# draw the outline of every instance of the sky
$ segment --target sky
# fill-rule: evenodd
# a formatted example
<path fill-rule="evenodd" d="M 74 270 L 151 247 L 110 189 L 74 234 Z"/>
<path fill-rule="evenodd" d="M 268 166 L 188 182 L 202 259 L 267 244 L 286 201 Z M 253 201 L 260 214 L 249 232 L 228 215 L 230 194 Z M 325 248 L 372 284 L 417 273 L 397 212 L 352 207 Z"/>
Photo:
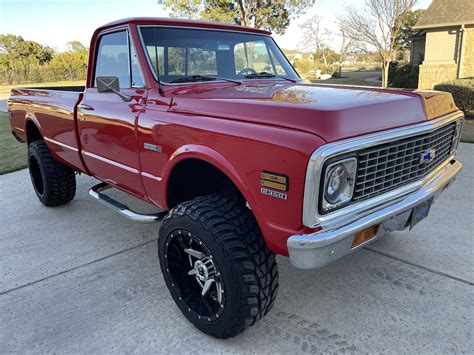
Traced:
<path fill-rule="evenodd" d="M 12 34 L 21 35 L 24 39 L 31 40 L 44 44 L 61 51 L 65 49 L 67 42 L 77 40 L 89 47 L 92 32 L 98 27 L 106 23 L 122 18 L 137 16 L 168 17 L 168 11 L 158 4 L 156 0 L 0 0 L 0 34 Z M 304 50 L 300 42 L 301 38 L 300 25 L 315 15 L 323 17 L 322 26 L 329 29 L 333 32 L 337 32 L 336 15 L 342 13 L 344 4 L 348 3 L 362 6 L 365 0 L 317 0 L 315 4 L 303 14 L 293 20 L 284 35 L 273 35 L 279 46 L 286 49 L 297 49 Z M 432 0 L 418 0 L 417 8 L 427 8 Z M 334 48 L 338 47 L 338 39 L 335 34 L 332 41 Z"/>

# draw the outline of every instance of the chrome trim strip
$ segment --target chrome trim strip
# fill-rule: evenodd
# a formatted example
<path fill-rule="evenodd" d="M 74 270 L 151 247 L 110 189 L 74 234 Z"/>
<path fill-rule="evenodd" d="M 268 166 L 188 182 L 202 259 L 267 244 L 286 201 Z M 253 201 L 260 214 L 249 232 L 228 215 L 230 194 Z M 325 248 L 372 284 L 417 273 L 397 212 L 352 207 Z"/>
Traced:
<path fill-rule="evenodd" d="M 104 162 L 122 169 L 135 174 L 139 174 L 139 170 L 114 161 L 98 155 L 82 150 L 82 154 L 100 161 Z"/>
<path fill-rule="evenodd" d="M 340 258 L 353 252 L 374 241 L 389 231 L 406 229 L 409 220 L 412 208 L 431 198 L 436 199 L 455 178 L 462 168 L 461 162 L 455 161 L 447 164 L 440 169 L 426 181 L 421 189 L 414 193 L 404 197 L 393 203 L 354 221 L 346 223 L 342 226 L 305 235 L 293 235 L 288 239 L 287 244 L 291 262 L 294 267 L 305 269 L 314 269 L 322 267 Z M 352 240 L 356 233 L 380 223 L 382 231 L 373 238 L 357 247 L 352 249 Z"/>
<path fill-rule="evenodd" d="M 251 31 L 245 29 L 245 27 L 241 27 L 243 28 L 242 30 L 238 29 L 224 29 L 207 27 L 191 26 L 186 26 L 178 24 L 174 25 L 169 24 L 165 25 L 161 24 L 144 24 L 140 25 L 137 25 L 137 27 L 151 27 L 170 28 L 191 29 L 195 30 L 210 31 L 223 32 L 244 33 L 258 35 L 269 37 L 271 38 L 272 36 L 273 35 L 269 34 Z"/>
<path fill-rule="evenodd" d="M 142 171 L 141 173 L 142 177 L 144 177 L 157 181 L 161 181 L 162 179 L 161 177 L 153 175 L 149 173 L 145 172 Z"/>
<path fill-rule="evenodd" d="M 44 137 L 44 140 L 53 144 L 55 144 L 67 149 L 72 150 L 76 152 L 78 152 L 78 149 L 76 148 L 52 139 L 47 137 Z"/>
<path fill-rule="evenodd" d="M 458 111 L 433 120 L 367 135 L 327 144 L 320 147 L 314 151 L 309 160 L 306 175 L 304 194 L 302 221 L 305 226 L 312 228 L 319 226 L 323 228 L 332 228 L 357 219 L 389 203 L 393 203 L 395 198 L 401 197 L 420 188 L 426 180 L 441 168 L 455 156 L 455 149 L 447 160 L 427 176 L 422 179 L 366 200 L 353 203 L 331 213 L 320 215 L 318 211 L 318 200 L 322 168 L 325 161 L 335 156 L 349 153 L 372 146 L 429 132 L 456 120 L 463 121 L 464 113 Z"/>

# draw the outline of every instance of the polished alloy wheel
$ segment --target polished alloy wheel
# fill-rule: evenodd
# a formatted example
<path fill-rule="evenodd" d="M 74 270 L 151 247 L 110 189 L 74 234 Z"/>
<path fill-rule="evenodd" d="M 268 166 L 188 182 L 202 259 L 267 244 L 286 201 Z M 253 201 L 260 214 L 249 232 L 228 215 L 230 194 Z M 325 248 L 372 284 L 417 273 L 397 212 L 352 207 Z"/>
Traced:
<path fill-rule="evenodd" d="M 178 300 L 187 306 L 188 312 L 192 313 L 199 319 L 211 322 L 219 318 L 223 311 L 225 303 L 224 290 L 224 286 L 220 271 L 211 253 L 204 243 L 195 235 L 189 231 L 180 229 L 174 231 L 168 235 L 165 244 L 165 259 L 166 271 L 171 280 L 172 292 L 175 292 Z"/>

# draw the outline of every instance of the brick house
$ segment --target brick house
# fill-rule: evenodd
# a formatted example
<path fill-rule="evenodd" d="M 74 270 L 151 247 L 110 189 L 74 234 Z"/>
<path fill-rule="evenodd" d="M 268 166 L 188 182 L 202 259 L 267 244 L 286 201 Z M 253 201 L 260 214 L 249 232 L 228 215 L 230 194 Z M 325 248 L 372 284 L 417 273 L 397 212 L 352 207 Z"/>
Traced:
<path fill-rule="evenodd" d="M 474 77 L 474 0 L 434 0 L 413 28 L 417 31 L 412 42 L 410 62 L 414 64 L 420 64 L 420 69 L 418 87 L 422 89 L 432 89 L 435 84 L 459 78 L 465 78 Z"/>

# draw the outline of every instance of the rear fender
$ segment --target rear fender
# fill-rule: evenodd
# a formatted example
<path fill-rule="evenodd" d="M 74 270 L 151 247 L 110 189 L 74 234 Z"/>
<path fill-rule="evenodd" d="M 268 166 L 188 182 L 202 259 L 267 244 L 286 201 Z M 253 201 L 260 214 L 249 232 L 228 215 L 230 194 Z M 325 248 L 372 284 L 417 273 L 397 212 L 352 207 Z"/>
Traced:
<path fill-rule="evenodd" d="M 43 140 L 45 136 L 44 131 L 39 121 L 34 114 L 35 113 L 30 112 L 26 112 L 24 123 L 25 121 L 24 129 L 25 133 L 25 137 L 28 138 L 28 131 L 27 129 L 29 124 L 33 124 L 38 130 Z M 45 144 L 48 144 L 47 140 Z"/>

